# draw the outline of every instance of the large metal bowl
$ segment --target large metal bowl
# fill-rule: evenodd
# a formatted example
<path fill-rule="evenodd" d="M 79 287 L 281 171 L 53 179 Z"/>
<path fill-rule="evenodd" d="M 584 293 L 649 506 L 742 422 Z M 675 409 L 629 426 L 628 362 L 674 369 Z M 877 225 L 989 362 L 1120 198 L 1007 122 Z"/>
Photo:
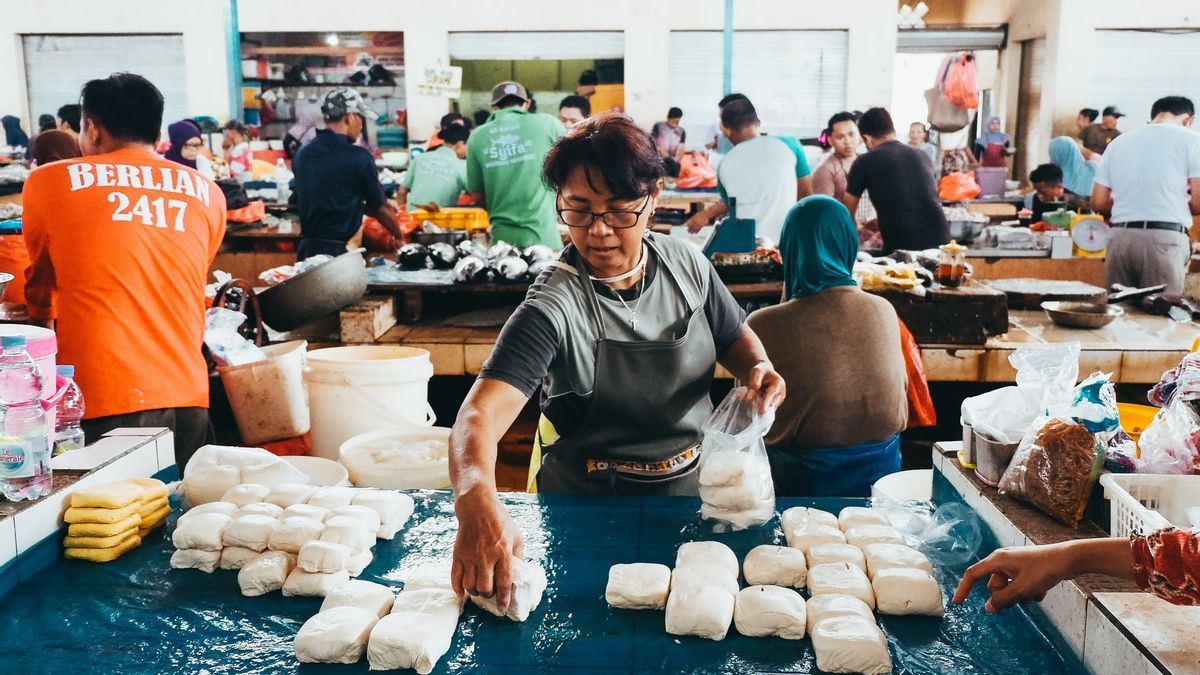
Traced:
<path fill-rule="evenodd" d="M 1111 305 L 1080 302 L 1060 301 L 1050 301 L 1041 303 L 1042 308 L 1053 322 L 1061 326 L 1075 328 L 1098 328 L 1109 324 L 1116 318 L 1124 314 L 1123 309 L 1117 306 Z"/>
<path fill-rule="evenodd" d="M 338 256 L 279 284 L 265 289 L 258 294 L 263 322 L 277 331 L 291 331 L 339 310 L 357 301 L 366 293 L 367 285 L 366 267 L 362 248 Z"/>

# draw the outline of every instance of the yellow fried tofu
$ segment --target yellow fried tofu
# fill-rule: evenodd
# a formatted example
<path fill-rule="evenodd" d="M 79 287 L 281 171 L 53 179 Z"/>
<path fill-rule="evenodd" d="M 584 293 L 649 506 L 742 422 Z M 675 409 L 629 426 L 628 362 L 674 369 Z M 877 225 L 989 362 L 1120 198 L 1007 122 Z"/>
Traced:
<path fill-rule="evenodd" d="M 139 525 L 139 529 L 153 529 L 164 522 L 171 511 L 170 507 L 164 504 L 162 507 L 146 516 L 142 516 Z"/>
<path fill-rule="evenodd" d="M 64 540 L 64 548 L 81 548 L 104 549 L 112 548 L 119 545 L 130 536 L 137 534 L 137 527 L 111 536 L 99 537 L 75 536 L 68 535 Z"/>
<path fill-rule="evenodd" d="M 125 481 L 122 481 L 78 489 L 70 495 L 70 507 L 118 509 L 139 502 L 144 488 Z"/>
<path fill-rule="evenodd" d="M 135 534 L 131 534 L 114 547 L 104 549 L 84 548 L 65 548 L 64 553 L 65 557 L 93 562 L 108 562 L 116 559 L 125 553 L 141 544 L 141 538 Z"/>
<path fill-rule="evenodd" d="M 133 513 L 124 519 L 110 523 L 97 523 L 85 522 L 73 523 L 68 526 L 68 536 L 79 537 L 107 537 L 130 531 L 139 527 L 141 523 L 141 518 L 137 513 Z"/>
<path fill-rule="evenodd" d="M 138 508 L 139 515 L 144 521 L 165 508 L 169 510 L 169 504 L 166 498 L 162 498 L 148 503 L 144 503 Z"/>
<path fill-rule="evenodd" d="M 120 521 L 131 516 L 138 516 L 140 505 L 136 500 L 132 503 L 121 508 L 81 507 L 74 507 L 68 508 L 64 515 L 64 520 L 68 523 L 112 523 Z"/>
<path fill-rule="evenodd" d="M 142 493 L 140 500 L 143 505 L 161 499 L 165 500 L 168 495 L 168 490 L 165 483 L 157 479 L 151 478 L 131 478 L 124 481 L 142 488 Z"/>

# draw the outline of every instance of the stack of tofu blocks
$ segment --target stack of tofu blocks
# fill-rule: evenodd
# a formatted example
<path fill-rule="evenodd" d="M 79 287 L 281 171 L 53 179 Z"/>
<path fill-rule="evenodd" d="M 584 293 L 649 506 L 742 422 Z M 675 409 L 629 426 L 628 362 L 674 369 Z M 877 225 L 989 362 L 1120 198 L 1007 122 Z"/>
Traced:
<path fill-rule="evenodd" d="M 724 639 L 732 622 L 739 634 L 752 637 L 777 637 L 796 640 L 811 636 L 819 670 L 826 672 L 880 674 L 892 671 L 887 642 L 873 614 L 942 616 L 943 598 L 928 557 L 905 544 L 904 536 L 891 525 L 884 510 L 846 506 L 838 516 L 816 509 L 800 507 L 785 510 L 780 518 L 788 546 L 760 545 L 749 551 L 740 569 L 747 586 L 740 587 L 737 555 L 722 543 L 709 541 L 689 542 L 678 548 L 674 570 L 660 564 L 638 563 L 613 565 L 605 596 L 611 607 L 629 609 L 664 609 L 667 634 L 690 635 L 716 640 Z M 798 591 L 807 588 L 808 602 Z"/>
<path fill-rule="evenodd" d="M 238 583 L 244 596 L 260 596 L 280 589 L 285 596 L 325 596 L 342 582 L 360 575 L 373 558 L 372 548 L 377 538 L 391 540 L 413 513 L 413 500 L 403 493 L 388 490 L 342 487 L 319 487 L 285 482 L 274 488 L 252 483 L 235 486 L 226 491 L 221 500 L 198 505 L 181 516 L 171 537 L 176 549 L 170 563 L 172 568 L 201 570 L 210 573 L 217 569 L 238 570 Z"/>
<path fill-rule="evenodd" d="M 95 562 L 108 562 L 139 546 L 143 538 L 162 525 L 170 512 L 167 487 L 161 481 L 151 478 L 133 478 L 127 480 L 79 489 L 71 494 L 69 507 L 63 516 L 69 530 L 64 541 L 64 557 Z"/>

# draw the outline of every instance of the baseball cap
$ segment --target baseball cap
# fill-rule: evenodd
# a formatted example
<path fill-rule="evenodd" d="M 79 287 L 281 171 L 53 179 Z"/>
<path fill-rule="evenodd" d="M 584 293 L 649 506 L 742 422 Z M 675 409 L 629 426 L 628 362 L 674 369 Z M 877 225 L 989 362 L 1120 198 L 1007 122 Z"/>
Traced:
<path fill-rule="evenodd" d="M 1117 106 L 1109 106 L 1104 108 L 1102 112 L 1102 116 L 1111 116 L 1119 118 L 1125 116 L 1125 114 L 1121 112 Z"/>
<path fill-rule="evenodd" d="M 376 113 L 369 109 L 360 94 L 353 88 L 342 88 L 334 89 L 327 93 L 321 105 L 322 114 L 326 120 L 337 120 L 351 113 L 358 113 L 370 120 L 377 118 Z"/>
<path fill-rule="evenodd" d="M 507 81 L 497 84 L 492 91 L 491 104 L 496 105 L 503 99 L 510 96 L 514 96 L 519 98 L 523 101 L 528 101 L 529 97 L 527 91 L 520 83 L 513 81 Z"/>

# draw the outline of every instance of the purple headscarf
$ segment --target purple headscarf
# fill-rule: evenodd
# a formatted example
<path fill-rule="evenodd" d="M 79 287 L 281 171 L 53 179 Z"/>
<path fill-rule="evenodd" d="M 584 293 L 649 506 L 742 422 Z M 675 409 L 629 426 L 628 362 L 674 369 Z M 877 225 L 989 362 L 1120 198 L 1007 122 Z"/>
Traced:
<path fill-rule="evenodd" d="M 194 169 L 198 167 L 195 159 L 189 160 L 182 157 L 181 150 L 189 139 L 203 137 L 199 128 L 193 121 L 184 119 L 168 125 L 168 135 L 170 147 L 164 154 L 165 158 Z"/>

